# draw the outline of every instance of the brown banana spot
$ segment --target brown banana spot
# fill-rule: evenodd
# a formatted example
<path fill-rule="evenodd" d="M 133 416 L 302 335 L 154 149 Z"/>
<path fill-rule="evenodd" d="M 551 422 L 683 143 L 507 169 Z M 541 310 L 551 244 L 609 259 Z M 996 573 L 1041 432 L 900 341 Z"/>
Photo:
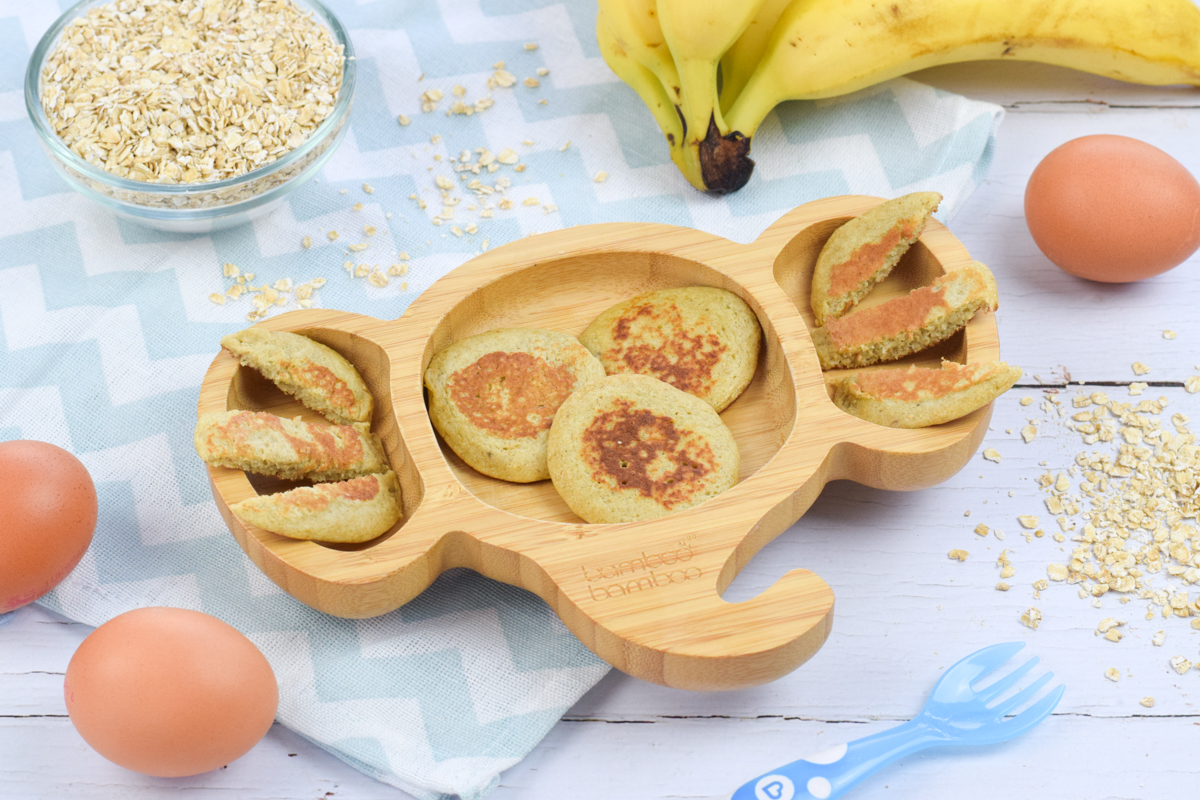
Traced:
<path fill-rule="evenodd" d="M 612 410 L 599 412 L 583 433 L 583 458 L 591 470 L 593 479 L 618 491 L 632 490 L 668 509 L 691 500 L 717 466 L 715 456 L 709 444 L 689 430 L 678 428 L 671 417 L 656 414 L 646 408 L 634 408 L 629 400 L 617 399 Z"/>
<path fill-rule="evenodd" d="M 713 372 L 728 347 L 713 333 L 690 334 L 677 304 L 659 302 L 640 304 L 615 320 L 611 333 L 616 346 L 606 351 L 601 358 L 610 374 L 633 373 L 654 377 L 693 395 L 703 396 L 712 390 L 715 383 Z"/>
<path fill-rule="evenodd" d="M 553 366 L 543 359 L 525 352 L 492 352 L 485 355 L 452 375 L 448 383 L 448 390 L 452 403 L 477 427 L 505 439 L 534 437 L 550 427 L 555 413 L 574 389 L 576 377 L 569 365 Z"/>

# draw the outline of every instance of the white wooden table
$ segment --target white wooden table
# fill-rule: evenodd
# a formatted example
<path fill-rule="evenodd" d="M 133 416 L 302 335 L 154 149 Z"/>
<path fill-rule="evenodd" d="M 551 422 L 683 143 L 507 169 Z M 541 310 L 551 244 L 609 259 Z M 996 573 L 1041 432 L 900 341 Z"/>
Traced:
<path fill-rule="evenodd" d="M 1200 777 L 1200 670 L 1178 676 L 1167 663 L 1174 653 L 1200 661 L 1200 633 L 1181 620 L 1145 621 L 1143 602 L 1120 606 L 1110 594 L 1101 610 L 1076 597 L 1076 588 L 1055 583 L 1034 602 L 1032 584 L 1052 561 L 1065 561 L 1071 544 L 1018 537 L 1017 514 L 1045 512 L 1034 480 L 1046 467 L 1066 469 L 1079 446 L 1078 436 L 1051 425 L 1029 446 L 1017 434 L 1027 420 L 1045 415 L 1018 402 L 1024 394 L 1040 398 L 1039 385 L 1100 384 L 1117 397 L 1133 379 L 1152 382 L 1145 397 L 1167 396 L 1176 410 L 1200 420 L 1200 398 L 1181 389 L 1199 361 L 1200 257 L 1159 278 L 1126 287 L 1091 284 L 1066 276 L 1041 257 L 1024 226 L 1022 200 L 1026 179 L 1043 154 L 1073 137 L 1102 132 L 1135 136 L 1166 150 L 1200 176 L 1200 94 L 1146 89 L 1037 65 L 977 64 L 931 70 L 916 77 L 937 86 L 1003 104 L 1009 110 L 988 179 L 953 223 L 952 229 L 997 275 L 1001 292 L 1000 327 L 1005 358 L 1027 369 L 1022 384 L 998 401 L 987 445 L 1003 453 L 999 465 L 977 458 L 943 486 L 916 493 L 892 494 L 845 483 L 832 484 L 803 520 L 760 553 L 730 590 L 729 599 L 750 598 L 795 566 L 816 570 L 838 594 L 833 632 L 824 648 L 798 671 L 768 686 L 722 694 L 694 694 L 646 684 L 613 672 L 583 699 L 525 761 L 505 774 L 494 799 L 541 798 L 659 800 L 726 794 L 754 775 L 823 748 L 888 727 L 915 714 L 941 670 L 979 646 L 1021 639 L 1069 686 L 1058 712 L 1031 733 L 1007 744 L 972 750 L 933 750 L 907 759 L 862 783 L 850 797 L 898 800 L 964 795 L 981 800 L 1038 797 L 1178 798 L 1195 795 Z M 90 629 L 29 606 L 0 623 L 0 798 L 296 798 L 406 798 L 405 794 L 362 775 L 278 725 L 250 754 L 223 770 L 189 779 L 161 781 L 112 766 L 85 746 L 68 721 L 62 697 L 62 676 L 71 653 Z M 1125 640 L 1115 645 L 1093 634 L 1105 615 L 1130 619 Z M 996 559 L 1005 546 L 1016 569 L 1011 592 L 998 593 Z M 1017 617 L 1033 603 L 1045 614 L 1039 630 L 1024 628 Z M 979 521 L 1011 532 L 1004 543 L 971 533 Z M 946 558 L 953 547 L 971 552 L 965 564 Z M 1130 370 L 1135 360 L 1153 368 L 1141 379 Z M 1167 644 L 1152 647 L 1151 635 L 1165 628 Z M 1109 666 L 1121 670 L 1118 684 L 1104 678 Z M 1156 698 L 1152 710 L 1138 704 L 1144 695 Z M 1164 328 L 1179 332 L 1173 341 L 1162 338 Z"/>

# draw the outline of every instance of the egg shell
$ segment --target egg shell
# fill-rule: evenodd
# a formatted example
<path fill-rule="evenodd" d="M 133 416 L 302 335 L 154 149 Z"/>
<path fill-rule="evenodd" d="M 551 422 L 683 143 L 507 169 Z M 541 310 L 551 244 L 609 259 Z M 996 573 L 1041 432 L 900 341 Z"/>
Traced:
<path fill-rule="evenodd" d="M 0 572 L 0 614 L 21 607 L 49 592 L 73 570 L 89 547 L 97 521 L 98 505 L 94 483 L 84 465 L 71 453 L 53 444 L 29 440 L 0 441 Z"/>
<path fill-rule="evenodd" d="M 78 648 L 68 665 L 63 690 L 71 721 L 84 740 L 105 758 L 128 769 L 154 776 L 181 777 L 218 769 L 245 754 L 263 737 L 272 724 L 278 705 L 278 685 L 268 661 L 249 639 L 228 624 L 209 615 L 192 610 L 152 607 L 123 613 L 94 630 Z"/>
<path fill-rule="evenodd" d="M 1200 184 L 1180 162 L 1161 150 L 1140 140 L 1116 135 L 1101 134 L 1082 137 L 1063 144 L 1047 155 L 1032 173 L 1025 191 L 1025 213 L 1028 227 L 1039 248 L 1055 264 L 1070 274 L 1096 281 L 1118 283 L 1137 281 L 1166 271 L 1185 261 L 1200 245 Z"/>

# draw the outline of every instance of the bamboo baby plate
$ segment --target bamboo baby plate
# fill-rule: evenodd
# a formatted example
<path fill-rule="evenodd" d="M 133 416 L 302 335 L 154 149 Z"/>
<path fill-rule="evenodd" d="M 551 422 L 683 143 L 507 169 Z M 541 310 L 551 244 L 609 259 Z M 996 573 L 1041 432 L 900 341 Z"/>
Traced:
<path fill-rule="evenodd" d="M 673 687 L 710 690 L 756 685 L 784 675 L 811 657 L 826 640 L 832 623 L 834 592 L 810 570 L 794 570 L 753 600 L 728 604 L 720 595 L 756 552 L 805 513 L 828 481 L 843 478 L 887 490 L 919 489 L 943 481 L 964 466 L 986 434 L 990 405 L 952 423 L 912 431 L 881 427 L 851 416 L 833 405 L 809 335 L 811 274 L 820 248 L 839 224 L 879 203 L 875 198 L 848 196 L 812 202 L 787 213 L 751 244 L 739 244 L 697 231 L 656 224 L 616 223 L 574 228 L 522 239 L 472 259 L 432 285 L 394 322 L 331 310 L 300 310 L 265 320 L 260 327 L 303 333 L 337 350 L 357 366 L 377 400 L 371 428 L 379 434 L 402 487 L 405 518 L 386 534 L 362 545 L 333 545 L 288 539 L 248 525 L 233 516 L 228 505 L 289 484 L 221 467 L 208 467 L 216 503 L 238 543 L 265 574 L 297 600 L 334 616 L 361 618 L 387 613 L 415 597 L 446 569 L 463 566 L 538 594 L 585 644 L 611 664 L 634 676 Z M 537 327 L 579 334 L 603 309 L 640 292 L 695 285 L 715 286 L 735 292 L 749 304 L 763 328 L 764 342 L 753 383 L 721 416 L 733 432 L 741 455 L 740 483 L 714 499 L 656 520 L 622 524 L 586 524 L 573 515 L 548 481 L 514 485 L 472 471 L 437 437 L 427 414 L 421 376 L 434 353 L 460 338 L 502 327 Z M 321 420 L 223 349 L 209 368 L 200 393 L 199 412 L 251 409 Z M 862 305 L 874 305 L 971 262 L 965 247 L 933 219 L 893 273 Z M 995 316 L 984 313 L 953 338 L 908 360 L 936 364 L 942 357 L 966 363 L 999 359 Z"/>

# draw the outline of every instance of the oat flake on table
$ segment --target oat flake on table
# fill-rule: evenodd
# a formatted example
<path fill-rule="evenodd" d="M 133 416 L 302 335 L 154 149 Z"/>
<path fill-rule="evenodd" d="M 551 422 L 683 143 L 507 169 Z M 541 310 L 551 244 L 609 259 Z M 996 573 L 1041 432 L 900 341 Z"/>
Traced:
<path fill-rule="evenodd" d="M 123 0 L 94 8 L 72 22 L 42 68 L 41 104 L 54 130 L 69 148 L 85 160 L 119 177 L 164 184 L 209 182 L 234 177 L 271 162 L 302 145 L 332 111 L 342 79 L 343 53 L 327 29 L 289 0 Z"/>

